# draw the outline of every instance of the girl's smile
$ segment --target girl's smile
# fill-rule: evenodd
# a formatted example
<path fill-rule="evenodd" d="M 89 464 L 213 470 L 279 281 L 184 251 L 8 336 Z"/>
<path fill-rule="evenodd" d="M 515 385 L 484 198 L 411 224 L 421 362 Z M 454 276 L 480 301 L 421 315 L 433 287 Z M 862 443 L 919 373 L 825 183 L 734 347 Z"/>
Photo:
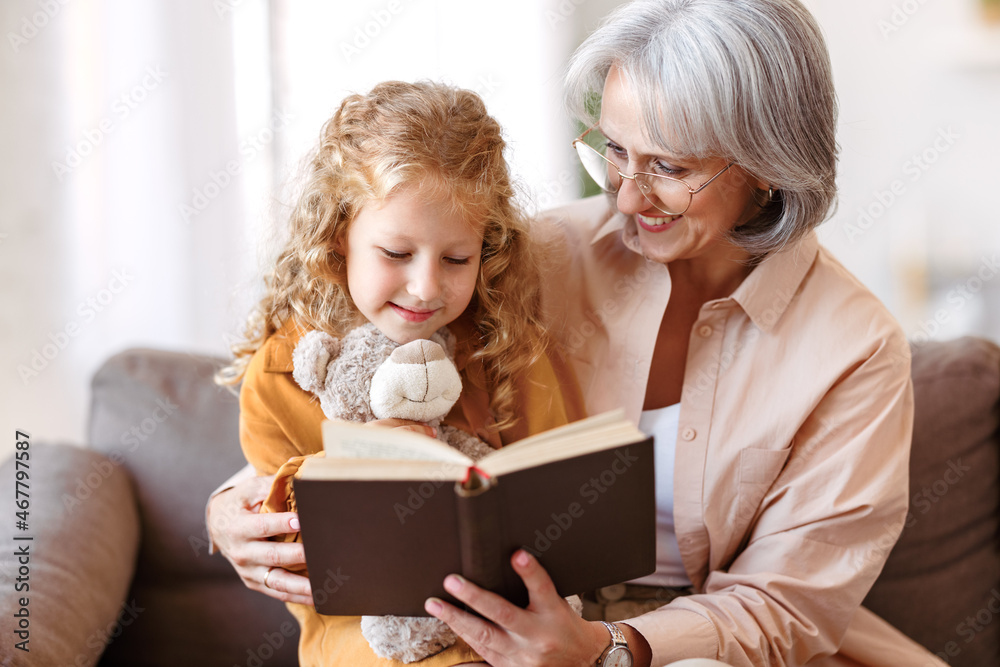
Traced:
<path fill-rule="evenodd" d="M 418 323 L 426 321 L 436 313 L 438 309 L 429 310 L 412 308 L 407 308 L 394 303 L 388 304 L 394 309 L 399 316 L 405 320 Z"/>

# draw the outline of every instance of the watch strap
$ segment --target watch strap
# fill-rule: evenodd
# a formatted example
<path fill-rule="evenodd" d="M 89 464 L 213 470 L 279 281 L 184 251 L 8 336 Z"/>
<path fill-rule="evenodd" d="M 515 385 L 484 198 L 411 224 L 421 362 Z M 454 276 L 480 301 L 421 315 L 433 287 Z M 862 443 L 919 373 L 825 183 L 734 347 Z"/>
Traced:
<path fill-rule="evenodd" d="M 605 621 L 601 621 L 611 634 L 611 643 L 602 653 L 599 657 L 596 663 L 597 667 L 603 667 L 612 652 L 618 650 L 623 651 L 629 656 L 629 660 L 628 664 L 631 664 L 631 651 L 628 646 L 627 640 L 624 634 L 616 624 Z"/>
<path fill-rule="evenodd" d="M 624 634 L 616 624 L 605 621 L 601 621 L 609 631 L 611 634 L 612 644 L 615 646 L 619 646 L 628 647 L 627 641 Z"/>

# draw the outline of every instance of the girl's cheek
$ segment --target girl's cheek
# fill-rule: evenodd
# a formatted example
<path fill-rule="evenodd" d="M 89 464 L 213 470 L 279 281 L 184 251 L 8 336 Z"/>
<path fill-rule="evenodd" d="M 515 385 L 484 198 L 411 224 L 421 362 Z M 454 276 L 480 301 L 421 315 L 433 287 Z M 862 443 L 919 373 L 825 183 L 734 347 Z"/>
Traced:
<path fill-rule="evenodd" d="M 474 282 L 471 290 L 467 281 L 461 280 L 463 281 L 452 281 L 446 286 L 449 291 L 449 296 L 453 299 L 461 298 L 467 302 L 470 301 L 474 292 Z"/>

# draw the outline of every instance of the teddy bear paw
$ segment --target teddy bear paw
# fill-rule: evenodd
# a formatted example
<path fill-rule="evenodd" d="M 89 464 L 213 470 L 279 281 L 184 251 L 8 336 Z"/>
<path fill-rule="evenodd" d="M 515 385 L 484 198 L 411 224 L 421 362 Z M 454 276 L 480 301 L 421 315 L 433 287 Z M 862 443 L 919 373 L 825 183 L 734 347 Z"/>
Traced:
<path fill-rule="evenodd" d="M 456 642 L 457 636 L 447 625 L 437 619 L 429 617 L 405 617 L 389 615 L 385 616 L 363 616 L 361 620 L 362 634 L 378 657 L 396 660 L 406 663 L 414 662 L 444 650 Z"/>

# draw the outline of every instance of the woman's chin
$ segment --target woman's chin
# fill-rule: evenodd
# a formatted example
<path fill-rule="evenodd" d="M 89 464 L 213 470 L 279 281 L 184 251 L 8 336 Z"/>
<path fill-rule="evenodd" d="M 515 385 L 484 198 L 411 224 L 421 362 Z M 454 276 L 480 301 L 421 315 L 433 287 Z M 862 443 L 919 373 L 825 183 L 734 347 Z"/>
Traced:
<path fill-rule="evenodd" d="M 662 243 L 651 243 L 640 240 L 640 245 L 643 256 L 647 259 L 658 263 L 665 264 L 681 258 L 680 254 L 674 244 Z"/>
<path fill-rule="evenodd" d="M 676 259 L 681 258 L 682 250 L 679 242 L 682 238 L 677 229 L 665 230 L 661 232 L 649 232 L 643 226 L 639 224 L 638 239 L 643 256 L 652 261 L 665 264 Z"/>

